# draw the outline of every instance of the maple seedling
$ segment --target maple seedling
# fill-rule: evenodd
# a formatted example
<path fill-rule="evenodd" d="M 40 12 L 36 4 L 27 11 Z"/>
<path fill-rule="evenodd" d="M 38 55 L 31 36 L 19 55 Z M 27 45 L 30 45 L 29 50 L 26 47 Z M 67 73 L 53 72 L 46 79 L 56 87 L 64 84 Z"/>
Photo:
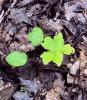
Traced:
<path fill-rule="evenodd" d="M 44 38 L 43 32 L 41 28 L 37 27 L 36 27 L 34 28 L 33 28 L 31 32 L 28 33 L 28 39 L 31 43 L 33 46 L 37 46 L 41 44 Z"/>
<path fill-rule="evenodd" d="M 6 56 L 6 62 L 12 66 L 14 68 L 22 66 L 26 63 L 28 59 L 27 55 L 23 52 L 17 51 L 13 51 L 15 52 L 12 52 Z"/>
<path fill-rule="evenodd" d="M 43 48 L 47 50 L 47 51 L 42 53 L 40 56 L 41 57 L 43 62 L 45 65 L 52 61 L 53 62 L 57 64 L 59 67 L 62 63 L 64 54 L 66 55 L 70 55 L 74 53 L 75 53 L 75 49 L 69 44 L 64 44 L 64 41 L 62 33 L 58 33 L 55 37 L 54 35 L 54 38 L 49 37 L 45 37 L 43 42 L 41 44 Z"/>

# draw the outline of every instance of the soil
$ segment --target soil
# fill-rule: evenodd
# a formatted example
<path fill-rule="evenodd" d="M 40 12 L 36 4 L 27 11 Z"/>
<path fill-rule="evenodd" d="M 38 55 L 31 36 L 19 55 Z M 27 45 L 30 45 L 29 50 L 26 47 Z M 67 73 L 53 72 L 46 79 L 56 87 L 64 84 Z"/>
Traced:
<path fill-rule="evenodd" d="M 0 76 L 0 100 L 87 100 L 87 0 L 0 0 L 0 71 L 1 69 Z M 45 51 L 41 46 L 35 47 L 33 47 L 29 41 L 27 39 L 27 34 L 36 26 L 40 27 L 43 31 L 44 32 L 44 36 L 51 36 L 51 37 L 55 36 L 56 32 L 62 32 L 65 42 L 66 43 L 70 43 L 75 49 L 75 54 L 68 56 L 64 56 L 64 59 L 62 64 L 60 68 L 56 64 L 52 63 L 52 62 L 45 66 L 41 60 L 40 55 L 44 51 Z M 13 68 L 9 65 L 6 63 L 5 58 L 7 54 L 12 51 L 16 51 L 16 50 L 20 51 L 24 51 L 27 54 L 30 59 L 28 61 L 25 65 L 18 68 Z"/>

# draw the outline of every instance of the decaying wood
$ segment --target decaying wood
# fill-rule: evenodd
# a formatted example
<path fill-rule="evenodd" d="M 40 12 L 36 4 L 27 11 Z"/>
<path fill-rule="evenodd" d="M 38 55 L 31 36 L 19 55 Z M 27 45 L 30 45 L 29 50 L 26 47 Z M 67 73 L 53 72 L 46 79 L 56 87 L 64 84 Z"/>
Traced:
<path fill-rule="evenodd" d="M 81 87 L 86 89 L 87 91 L 87 51 L 86 50 L 82 50 L 80 54 L 80 82 L 79 82 Z"/>
<path fill-rule="evenodd" d="M 1 87 L 0 88 L 0 100 L 9 100 L 15 89 L 15 87 L 10 83 L 8 83 L 6 84 Z"/>

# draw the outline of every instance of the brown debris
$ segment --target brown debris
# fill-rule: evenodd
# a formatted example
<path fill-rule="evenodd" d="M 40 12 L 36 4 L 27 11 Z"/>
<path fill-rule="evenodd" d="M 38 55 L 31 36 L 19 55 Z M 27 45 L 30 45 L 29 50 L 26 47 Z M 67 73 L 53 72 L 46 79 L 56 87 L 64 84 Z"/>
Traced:
<path fill-rule="evenodd" d="M 64 90 L 64 86 L 63 88 L 62 83 L 60 83 L 60 80 L 55 80 L 53 84 L 53 88 L 47 92 L 46 96 L 46 100 L 61 100 L 60 95 L 63 91 Z"/>
<path fill-rule="evenodd" d="M 0 100 L 6 100 L 10 99 L 11 95 L 14 93 L 15 89 L 15 88 L 11 83 L 7 83 L 1 87 L 0 90 Z"/>

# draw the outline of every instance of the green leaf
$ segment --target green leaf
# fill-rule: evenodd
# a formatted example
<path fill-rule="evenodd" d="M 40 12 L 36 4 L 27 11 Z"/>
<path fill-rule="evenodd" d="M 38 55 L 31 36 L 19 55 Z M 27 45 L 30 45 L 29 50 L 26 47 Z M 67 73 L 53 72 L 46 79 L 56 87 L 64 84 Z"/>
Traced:
<path fill-rule="evenodd" d="M 62 52 L 67 55 L 71 55 L 71 54 L 75 53 L 75 49 L 73 47 L 72 48 L 70 44 L 65 44 L 62 49 Z"/>
<path fill-rule="evenodd" d="M 59 66 L 62 64 L 63 58 L 63 53 L 59 52 L 55 52 L 54 54 L 53 61 L 55 63 Z"/>
<path fill-rule="evenodd" d="M 62 33 L 58 33 L 58 35 L 54 36 L 54 45 L 53 49 L 54 51 L 59 50 L 63 47 L 64 43 L 64 41 Z"/>
<path fill-rule="evenodd" d="M 43 52 L 43 55 L 42 53 L 40 57 L 42 58 L 43 62 L 45 65 L 52 61 L 52 59 L 54 55 L 52 52 L 48 51 L 47 52 Z"/>
<path fill-rule="evenodd" d="M 53 39 L 49 37 L 45 37 L 44 42 L 40 44 L 42 45 L 44 49 L 51 50 L 53 50 Z"/>
<path fill-rule="evenodd" d="M 23 65 L 27 62 L 28 58 L 26 54 L 23 52 L 17 51 L 15 51 L 9 54 L 8 55 L 6 58 L 7 63 L 11 65 L 13 68 L 22 66 Z"/>
<path fill-rule="evenodd" d="M 46 37 L 43 42 L 42 44 L 41 42 L 42 47 L 47 50 L 48 50 L 48 52 L 44 52 L 40 57 L 42 58 L 44 64 L 47 64 L 52 61 L 53 62 L 57 64 L 59 67 L 62 63 L 63 59 L 63 54 L 65 54 L 69 55 L 74 53 L 75 51 L 73 47 L 72 48 L 70 44 L 68 44 L 64 45 L 64 41 L 62 33 L 58 33 L 58 35 L 54 36 L 53 40 L 51 37 Z"/>
<path fill-rule="evenodd" d="M 43 43 L 40 44 L 46 49 L 49 50 L 56 51 L 60 50 L 63 46 L 64 45 L 64 41 L 63 37 L 61 33 L 57 34 L 59 35 L 54 36 L 54 39 L 50 38 L 52 37 L 47 37 L 45 38 Z"/>
<path fill-rule="evenodd" d="M 43 33 L 44 32 L 40 29 L 42 28 L 36 27 L 34 28 L 33 28 L 32 32 L 29 32 L 28 35 L 28 39 L 31 43 L 33 46 L 37 46 L 41 44 L 44 38 Z"/>

